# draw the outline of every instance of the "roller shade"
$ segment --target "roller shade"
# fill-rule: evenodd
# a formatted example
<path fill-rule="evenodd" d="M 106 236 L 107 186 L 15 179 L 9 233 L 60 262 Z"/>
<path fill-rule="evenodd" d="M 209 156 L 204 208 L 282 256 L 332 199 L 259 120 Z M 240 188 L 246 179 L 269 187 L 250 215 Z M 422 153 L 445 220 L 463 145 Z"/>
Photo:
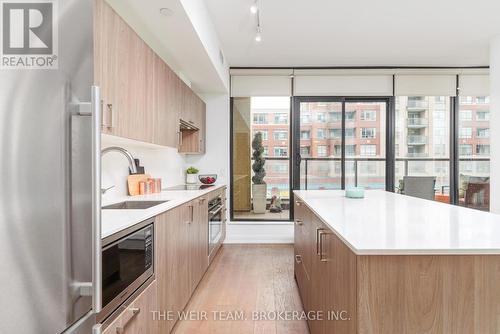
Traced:
<path fill-rule="evenodd" d="M 297 96 L 393 96 L 393 80 L 392 75 L 329 75 L 319 76 L 307 75 L 296 75 L 294 81 L 294 95 Z"/>
<path fill-rule="evenodd" d="M 256 76 L 248 75 L 242 75 L 240 76 L 236 75 L 231 77 L 231 96 L 234 97 L 268 96 L 291 96 L 291 77 L 288 75 L 260 75 Z"/>
<path fill-rule="evenodd" d="M 489 75 L 459 75 L 459 83 L 460 89 L 459 91 L 461 96 L 489 96 L 490 92 L 489 85 Z"/>
<path fill-rule="evenodd" d="M 395 96 L 456 96 L 456 75 L 448 75 L 395 75 Z"/>

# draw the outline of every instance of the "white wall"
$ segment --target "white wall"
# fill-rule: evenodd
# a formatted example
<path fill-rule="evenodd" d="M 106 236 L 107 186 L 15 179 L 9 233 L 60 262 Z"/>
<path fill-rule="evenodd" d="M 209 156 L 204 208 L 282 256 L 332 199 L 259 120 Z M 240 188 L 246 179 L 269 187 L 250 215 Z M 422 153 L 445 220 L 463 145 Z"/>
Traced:
<path fill-rule="evenodd" d="M 141 165 L 145 167 L 145 172 L 156 178 L 162 178 L 162 187 L 174 186 L 184 183 L 185 157 L 177 152 L 177 148 L 163 147 L 122 138 L 106 135 L 102 135 L 102 147 L 119 146 L 129 150 L 134 157 L 140 159 Z M 102 175 L 101 180 L 103 189 L 114 185 L 115 187 L 102 196 L 103 205 L 119 197 L 127 195 L 128 160 L 121 153 L 111 152 L 102 157 Z"/>
<path fill-rule="evenodd" d="M 490 97 L 491 101 L 490 110 L 490 134 L 491 138 L 490 143 L 490 154 L 491 158 L 490 167 L 491 174 L 490 179 L 490 204 L 491 212 L 498 213 L 500 214 L 500 35 L 492 39 L 490 46 Z"/>

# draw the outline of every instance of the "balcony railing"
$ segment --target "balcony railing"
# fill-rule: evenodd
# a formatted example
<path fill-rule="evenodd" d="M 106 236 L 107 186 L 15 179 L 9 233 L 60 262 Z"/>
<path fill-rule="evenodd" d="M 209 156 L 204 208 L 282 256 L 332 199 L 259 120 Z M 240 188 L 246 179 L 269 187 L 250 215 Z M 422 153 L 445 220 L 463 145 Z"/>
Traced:
<path fill-rule="evenodd" d="M 408 152 L 407 155 L 409 157 L 414 158 L 427 157 L 428 155 L 427 153 L 423 152 Z"/>
<path fill-rule="evenodd" d="M 309 171 L 311 166 L 311 162 L 337 162 L 341 163 L 341 158 L 301 158 L 301 166 L 304 170 L 301 174 L 301 181 L 304 185 L 306 191 L 309 187 L 310 176 Z M 360 163 L 373 162 L 386 162 L 386 158 L 352 158 L 346 157 L 345 161 L 353 164 L 353 174 L 347 175 L 350 177 L 354 176 L 354 185 L 358 187 L 360 176 Z M 404 177 L 409 175 L 410 167 L 411 162 L 449 162 L 450 158 L 396 158 L 395 162 L 403 162 L 404 168 L 403 173 Z M 458 162 L 489 162 L 490 158 L 460 158 Z M 385 167 L 381 175 L 367 175 L 373 178 L 382 177 L 385 179 Z M 383 184 L 385 189 L 385 180 Z M 340 172 L 338 177 L 341 177 Z M 367 176 L 366 174 L 361 176 Z"/>
<path fill-rule="evenodd" d="M 427 144 L 427 137 L 422 135 L 411 135 L 407 136 L 407 141 L 408 145 L 423 145 Z"/>
<path fill-rule="evenodd" d="M 300 180 L 302 189 L 306 190 L 311 189 L 318 189 L 312 184 L 317 184 L 319 180 L 323 188 L 328 188 L 327 179 L 338 179 L 338 186 L 329 188 L 340 188 L 341 170 L 341 158 L 325 157 L 327 158 L 301 158 L 301 171 Z M 346 178 L 350 179 L 354 178 L 354 185 L 358 187 L 361 178 L 369 178 L 368 183 L 373 181 L 372 188 L 385 188 L 385 166 L 382 168 L 380 173 L 370 174 L 362 173 L 360 168 L 361 164 L 370 162 L 379 163 L 386 162 L 386 158 L 368 158 L 346 157 L 345 160 L 349 165 L 349 169 L 346 174 Z M 286 200 L 289 196 L 289 191 L 290 170 L 288 169 L 290 157 L 267 157 L 265 161 L 274 162 L 281 162 L 288 167 L 282 171 L 277 171 L 268 165 L 266 169 L 267 174 L 265 180 L 268 185 L 268 193 L 274 188 L 280 189 L 282 199 Z M 450 160 L 449 158 L 413 158 L 396 158 L 395 162 L 403 163 L 403 171 L 402 175 L 406 176 L 410 175 L 410 164 L 418 162 L 440 162 L 448 164 Z M 334 166 L 329 166 L 320 172 L 328 174 L 328 176 L 311 175 L 311 169 L 314 169 L 314 165 L 323 162 L 337 162 L 339 165 L 337 170 Z M 489 162 L 490 158 L 460 158 L 458 162 Z M 444 189 L 450 184 L 442 184 L 438 186 Z M 413 169 L 411 175 L 416 175 Z M 311 184 L 311 179 L 317 180 Z M 437 171 L 434 175 L 438 176 Z M 367 185 L 365 181 L 363 185 Z"/>
<path fill-rule="evenodd" d="M 409 100 L 407 105 L 407 109 L 413 109 L 424 110 L 428 108 L 428 103 L 427 101 Z"/>
<path fill-rule="evenodd" d="M 408 117 L 407 122 L 408 127 L 426 127 L 428 124 L 428 120 L 424 118 L 409 118 Z"/>

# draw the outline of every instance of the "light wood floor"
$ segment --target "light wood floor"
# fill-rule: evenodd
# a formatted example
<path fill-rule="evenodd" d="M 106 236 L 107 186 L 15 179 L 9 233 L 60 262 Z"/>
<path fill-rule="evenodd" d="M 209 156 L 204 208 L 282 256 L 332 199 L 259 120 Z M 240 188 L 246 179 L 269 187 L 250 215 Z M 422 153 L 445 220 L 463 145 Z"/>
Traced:
<path fill-rule="evenodd" d="M 282 311 L 302 311 L 302 306 L 295 280 L 293 270 L 293 245 L 224 245 L 211 266 L 200 283 L 186 309 L 188 311 L 203 311 L 207 313 L 207 320 L 183 320 L 179 322 L 173 332 L 177 334 L 245 334 L 249 333 L 274 334 L 309 334 L 305 320 L 273 320 L 257 321 L 252 320 L 252 312 L 257 311 L 277 312 Z M 223 313 L 218 312 L 233 312 L 225 314 L 236 317 L 244 313 L 245 318 L 241 320 L 214 320 L 222 318 Z"/>

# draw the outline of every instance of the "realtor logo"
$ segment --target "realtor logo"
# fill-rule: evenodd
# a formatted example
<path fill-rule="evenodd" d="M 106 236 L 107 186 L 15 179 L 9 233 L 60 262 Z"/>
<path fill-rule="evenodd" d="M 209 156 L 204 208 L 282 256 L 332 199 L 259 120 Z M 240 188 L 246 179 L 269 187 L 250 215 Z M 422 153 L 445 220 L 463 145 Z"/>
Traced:
<path fill-rule="evenodd" d="M 37 0 L 30 2 L 11 0 L 1 2 L 1 16 L 2 20 L 1 29 L 1 68 L 26 69 L 57 69 L 58 64 L 57 57 L 57 5 L 56 0 Z"/>

